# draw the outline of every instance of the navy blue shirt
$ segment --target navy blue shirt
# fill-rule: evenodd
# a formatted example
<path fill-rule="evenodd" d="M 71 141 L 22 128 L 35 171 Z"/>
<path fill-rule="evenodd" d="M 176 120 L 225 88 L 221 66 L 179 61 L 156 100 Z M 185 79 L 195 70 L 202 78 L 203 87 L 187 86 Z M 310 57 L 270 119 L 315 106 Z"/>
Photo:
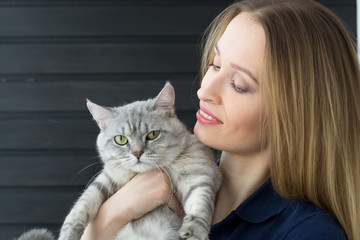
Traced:
<path fill-rule="evenodd" d="M 210 240 L 290 240 L 312 240 L 343 240 L 347 239 L 344 231 L 337 221 L 329 214 L 324 212 L 313 204 L 300 200 L 292 200 L 284 199 L 273 190 L 270 179 L 269 179 L 255 192 L 236 209 L 229 214 L 225 219 L 211 227 Z"/>

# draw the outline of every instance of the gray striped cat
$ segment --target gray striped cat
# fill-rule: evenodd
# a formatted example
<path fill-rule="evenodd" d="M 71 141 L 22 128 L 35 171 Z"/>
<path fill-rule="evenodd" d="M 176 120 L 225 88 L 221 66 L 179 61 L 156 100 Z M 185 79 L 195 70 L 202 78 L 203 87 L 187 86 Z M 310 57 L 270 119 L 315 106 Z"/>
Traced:
<path fill-rule="evenodd" d="M 221 175 L 210 149 L 199 142 L 197 138 L 188 132 L 186 128 L 176 117 L 174 108 L 175 92 L 171 84 L 167 83 L 156 98 L 145 101 L 139 101 L 115 108 L 105 108 L 88 101 L 87 106 L 93 117 L 97 121 L 100 131 L 97 140 L 97 148 L 104 166 L 102 171 L 79 198 L 66 218 L 61 229 L 59 240 L 78 240 L 89 222 L 94 218 L 101 204 L 131 179 L 137 173 L 156 168 L 161 169 L 168 175 L 178 198 L 184 207 L 185 215 L 183 220 L 166 206 L 162 206 L 135 221 L 128 223 L 113 239 L 147 240 L 196 239 L 203 240 L 207 239 L 213 215 L 215 197 L 221 183 Z"/>
<path fill-rule="evenodd" d="M 115 108 L 105 108 L 88 101 L 87 106 L 93 117 L 97 121 L 100 131 L 97 140 L 97 148 L 103 163 L 103 170 L 87 188 L 77 201 L 66 218 L 61 229 L 59 240 L 79 240 L 86 226 L 96 215 L 101 204 L 123 186 L 137 173 L 157 168 L 162 170 L 168 175 L 185 212 L 185 217 L 182 219 L 165 205 L 158 208 L 139 219 L 129 223 L 118 232 L 112 239 L 121 240 L 173 240 L 178 239 L 201 240 L 207 240 L 213 213 L 215 197 L 221 183 L 221 175 L 210 149 L 202 144 L 196 137 L 188 132 L 186 128 L 176 117 L 174 108 L 175 94 L 173 88 L 168 82 L 156 98 L 145 101 L 139 101 Z M 40 233 L 44 230 L 34 230 L 28 234 L 32 238 L 24 237 L 20 240 L 29 240 L 40 239 Z"/>

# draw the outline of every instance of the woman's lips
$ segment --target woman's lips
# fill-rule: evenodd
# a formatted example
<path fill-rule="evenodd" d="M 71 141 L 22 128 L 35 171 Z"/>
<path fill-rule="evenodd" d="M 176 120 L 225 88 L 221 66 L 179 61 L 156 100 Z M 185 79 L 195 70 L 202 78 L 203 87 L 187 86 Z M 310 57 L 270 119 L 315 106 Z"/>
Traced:
<path fill-rule="evenodd" d="M 205 124 L 221 124 L 223 123 L 219 120 L 208 111 L 201 107 L 200 108 L 196 114 L 197 119 L 200 123 Z"/>

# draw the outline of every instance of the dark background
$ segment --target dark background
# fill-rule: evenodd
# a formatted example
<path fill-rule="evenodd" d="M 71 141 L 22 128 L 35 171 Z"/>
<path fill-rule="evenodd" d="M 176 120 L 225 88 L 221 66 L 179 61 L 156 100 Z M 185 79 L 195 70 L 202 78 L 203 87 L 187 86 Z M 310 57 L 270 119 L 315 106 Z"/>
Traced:
<path fill-rule="evenodd" d="M 46 227 L 57 233 L 61 223 L 82 190 L 94 174 L 101 169 L 94 146 L 98 129 L 87 110 L 85 103 L 86 98 L 104 106 L 114 106 L 135 100 L 153 98 L 168 80 L 172 82 L 177 94 L 176 105 L 178 115 L 191 129 L 195 121 L 194 113 L 197 106 L 196 91 L 199 85 L 198 73 L 200 53 L 198 45 L 201 35 L 212 19 L 232 1 L 208 0 L 123 0 L 65 0 L 61 1 L 47 0 L 0 0 L 0 220 L 0 239 L 10 239 L 33 227 Z M 356 0 L 322 0 L 321 2 L 336 12 L 346 23 L 352 32 L 356 33 Z"/>

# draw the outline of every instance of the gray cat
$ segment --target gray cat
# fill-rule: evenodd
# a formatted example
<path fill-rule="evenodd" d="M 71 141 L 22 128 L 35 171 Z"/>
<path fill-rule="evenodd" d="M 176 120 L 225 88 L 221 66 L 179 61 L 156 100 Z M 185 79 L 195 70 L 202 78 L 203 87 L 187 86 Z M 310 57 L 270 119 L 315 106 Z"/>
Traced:
<path fill-rule="evenodd" d="M 175 94 L 172 85 L 167 83 L 156 98 L 145 101 L 139 101 L 115 108 L 105 108 L 88 101 L 87 106 L 93 117 L 97 121 L 100 131 L 97 140 L 97 148 L 104 166 L 102 171 L 79 198 L 66 218 L 61 229 L 59 240 L 76 240 L 80 239 L 86 226 L 96 215 L 101 204 L 131 179 L 136 173 L 150 170 L 155 168 L 162 169 L 169 177 L 178 197 L 184 208 L 186 216 L 182 219 L 165 205 L 158 208 L 139 219 L 129 223 L 118 232 L 112 239 L 149 240 L 168 240 L 177 239 L 206 240 L 208 236 L 213 214 L 215 197 L 221 183 L 221 175 L 210 149 L 202 144 L 196 137 L 188 132 L 186 128 L 176 117 L 174 107 Z"/>

